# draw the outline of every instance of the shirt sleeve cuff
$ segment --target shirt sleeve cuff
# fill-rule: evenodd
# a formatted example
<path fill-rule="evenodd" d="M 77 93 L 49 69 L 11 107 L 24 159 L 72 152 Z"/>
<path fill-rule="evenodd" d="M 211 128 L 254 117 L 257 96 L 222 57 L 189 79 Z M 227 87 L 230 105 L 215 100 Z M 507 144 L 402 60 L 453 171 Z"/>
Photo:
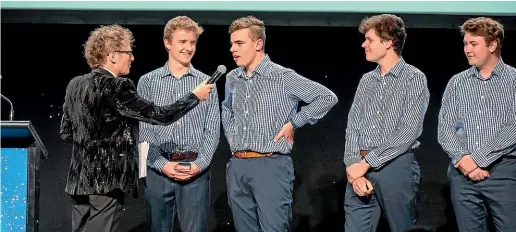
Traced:
<path fill-rule="evenodd" d="M 464 155 L 465 154 L 461 154 L 457 153 L 459 154 L 454 154 L 452 159 L 452 163 L 455 165 L 461 160 Z"/>
<path fill-rule="evenodd" d="M 347 167 L 360 162 L 362 159 L 362 157 L 360 156 L 355 156 L 351 157 L 346 157 L 344 158 L 344 162 L 346 166 Z"/>
<path fill-rule="evenodd" d="M 365 156 L 365 160 L 370 164 L 373 169 L 377 169 L 383 166 L 383 164 L 380 160 L 377 153 L 374 152 L 374 150 L 370 152 Z"/>
<path fill-rule="evenodd" d="M 293 121 L 291 118 L 290 122 L 293 126 L 294 129 L 297 129 L 298 127 Z"/>
<path fill-rule="evenodd" d="M 159 156 L 152 165 L 152 167 L 158 171 L 160 173 L 162 173 L 163 167 L 169 162 L 165 157 L 161 156 Z"/>
<path fill-rule="evenodd" d="M 201 158 L 202 159 L 198 159 L 192 162 L 194 163 L 198 166 L 200 170 L 198 171 L 202 172 L 208 168 L 209 164 L 205 159 Z"/>
<path fill-rule="evenodd" d="M 478 149 L 478 150 L 472 153 L 471 152 L 471 157 L 480 168 L 485 168 L 491 164 L 494 160 L 491 160 L 491 161 L 486 157 L 488 153 L 489 152 L 486 152 L 482 149 Z"/>
<path fill-rule="evenodd" d="M 308 120 L 305 119 L 302 114 L 299 113 L 295 115 L 290 121 L 294 127 L 296 129 L 301 127 L 307 124 Z"/>

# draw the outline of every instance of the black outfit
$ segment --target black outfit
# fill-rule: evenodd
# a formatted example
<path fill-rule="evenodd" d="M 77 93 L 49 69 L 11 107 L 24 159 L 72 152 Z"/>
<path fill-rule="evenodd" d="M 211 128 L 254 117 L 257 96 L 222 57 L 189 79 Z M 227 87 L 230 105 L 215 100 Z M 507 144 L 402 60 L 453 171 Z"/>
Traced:
<path fill-rule="evenodd" d="M 198 99 L 192 92 L 170 106 L 157 106 L 139 96 L 131 79 L 115 77 L 108 71 L 104 69 L 94 69 L 90 73 L 73 78 L 68 85 L 63 110 L 63 116 L 60 129 L 61 138 L 73 143 L 73 149 L 66 187 L 65 191 L 73 196 L 74 204 L 74 212 L 72 216 L 74 231 L 79 231 L 84 228 L 88 231 L 117 231 L 117 223 L 122 207 L 124 193 L 132 193 L 135 198 L 138 193 L 138 136 L 139 132 L 138 121 L 159 125 L 169 125 L 183 116 L 200 103 Z M 110 222 L 112 226 L 100 225 Z"/>

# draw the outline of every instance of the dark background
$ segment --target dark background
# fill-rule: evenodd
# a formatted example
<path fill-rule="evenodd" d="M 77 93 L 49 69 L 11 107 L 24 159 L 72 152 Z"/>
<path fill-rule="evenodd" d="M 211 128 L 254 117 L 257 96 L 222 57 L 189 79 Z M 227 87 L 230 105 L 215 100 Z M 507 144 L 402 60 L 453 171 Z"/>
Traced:
<path fill-rule="evenodd" d="M 347 115 L 359 80 L 364 73 L 373 69 L 377 65 L 366 62 L 361 44 L 364 38 L 355 27 L 293 27 L 267 26 L 266 51 L 274 62 L 293 69 L 302 75 L 328 87 L 339 97 L 339 103 L 316 125 L 303 127 L 296 132 L 295 146 L 292 153 L 296 175 L 292 225 L 293 231 L 342 231 L 344 223 L 343 204 L 345 185 L 345 170 L 342 162 Z M 66 86 L 72 77 L 90 72 L 83 56 L 83 45 L 89 34 L 97 25 L 71 24 L 10 24 L 2 23 L 1 34 L 2 57 L 1 61 L 2 93 L 11 99 L 15 107 L 15 120 L 31 120 L 35 125 L 49 153 L 49 158 L 41 163 L 40 231 L 69 231 L 71 227 L 71 200 L 64 190 L 71 151 L 71 147 L 59 139 L 60 114 Z M 439 29 L 409 28 L 403 56 L 407 62 L 416 66 L 426 74 L 431 94 L 430 104 L 426 115 L 424 131 L 420 139 L 422 145 L 417 153 L 422 173 L 419 204 L 420 216 L 418 224 L 440 231 L 455 231 L 455 223 L 449 199 L 446 169 L 448 158 L 437 143 L 437 117 L 443 92 L 447 82 L 452 76 L 468 67 L 463 51 L 462 37 L 457 29 Z M 135 59 L 129 76 L 136 84 L 140 76 L 165 64 L 167 57 L 162 40 L 163 26 L 151 25 L 126 25 L 133 31 L 136 41 L 134 51 Z M 225 165 L 230 155 L 226 138 L 221 133 L 221 139 L 211 165 L 212 177 L 211 188 L 210 231 L 232 231 L 231 216 L 227 203 L 225 180 Z M 236 67 L 229 51 L 228 26 L 203 26 L 207 30 L 200 37 L 193 65 L 210 76 L 219 64 L 223 64 L 230 70 Z M 145 210 L 143 197 L 136 199 L 127 196 L 121 231 L 145 231 Z M 516 64 L 515 45 L 516 31 L 507 29 L 501 56 L 508 65 Z M 8 105 L 2 100 L 2 120 L 8 120 Z M 221 101 L 224 94 L 224 78 L 217 84 Z"/>

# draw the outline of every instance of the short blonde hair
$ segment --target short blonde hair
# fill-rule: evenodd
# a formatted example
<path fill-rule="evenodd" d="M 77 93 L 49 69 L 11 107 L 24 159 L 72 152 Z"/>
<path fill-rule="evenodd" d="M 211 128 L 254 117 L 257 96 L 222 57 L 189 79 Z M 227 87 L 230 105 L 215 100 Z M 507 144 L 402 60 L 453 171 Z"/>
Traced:
<path fill-rule="evenodd" d="M 484 17 L 479 17 L 470 19 L 465 22 L 459 27 L 461 31 L 462 35 L 469 33 L 475 36 L 480 36 L 484 37 L 486 43 L 488 46 L 491 42 L 496 41 L 497 43 L 497 47 L 495 51 L 496 55 L 500 56 L 502 44 L 504 39 L 504 28 L 502 24 L 490 18 Z"/>
<path fill-rule="evenodd" d="M 262 39 L 265 45 L 266 36 L 265 29 L 265 25 L 263 21 L 253 16 L 249 16 L 245 17 L 239 18 L 233 21 L 229 28 L 229 34 L 230 34 L 236 31 L 247 28 L 250 28 L 251 33 L 250 34 L 251 39 L 254 41 L 259 40 L 257 39 Z"/>
<path fill-rule="evenodd" d="M 90 35 L 88 39 L 84 45 L 84 55 L 88 64 L 90 68 L 98 68 L 102 66 L 106 60 L 107 55 L 111 52 L 123 50 L 125 46 L 130 45 L 128 46 L 133 47 L 134 39 L 132 32 L 128 29 L 118 25 L 114 24 L 115 25 L 104 25 L 99 27 L 90 33 Z"/>
<path fill-rule="evenodd" d="M 195 32 L 198 38 L 204 31 L 204 28 L 200 26 L 194 21 L 190 18 L 186 16 L 177 16 L 168 21 L 164 29 L 164 32 L 163 39 L 171 39 L 170 37 L 173 32 L 179 29 Z"/>

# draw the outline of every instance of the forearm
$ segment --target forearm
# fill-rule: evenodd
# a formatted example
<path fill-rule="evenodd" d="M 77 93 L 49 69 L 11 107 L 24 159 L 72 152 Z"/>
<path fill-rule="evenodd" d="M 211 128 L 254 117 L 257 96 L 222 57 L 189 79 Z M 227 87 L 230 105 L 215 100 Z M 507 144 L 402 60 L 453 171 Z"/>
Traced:
<path fill-rule="evenodd" d="M 125 100 L 119 104 L 119 112 L 123 115 L 134 119 L 152 124 L 159 125 L 169 125 L 176 121 L 185 115 L 199 104 L 199 99 L 192 93 L 185 96 L 173 104 L 166 106 L 157 106 L 152 103 L 142 99 L 136 95 L 134 98 Z"/>
<path fill-rule="evenodd" d="M 213 99 L 209 101 L 210 105 L 205 123 L 205 128 L 202 137 L 202 143 L 200 151 L 200 156 L 194 163 L 199 167 L 201 172 L 208 168 L 211 162 L 213 155 L 217 149 L 220 138 L 220 122 L 221 120 L 219 110 L 217 93 L 215 91 Z"/>
<path fill-rule="evenodd" d="M 213 155 L 213 153 L 210 154 L 206 153 L 200 153 L 198 158 L 194 161 L 192 162 L 194 163 L 199 167 L 200 171 L 201 172 L 202 172 L 207 169 L 210 165 Z"/>
<path fill-rule="evenodd" d="M 147 166 L 148 166 L 154 169 L 160 173 L 161 173 L 165 164 L 169 162 L 169 160 L 164 157 L 161 152 L 161 150 L 157 144 L 149 143 L 149 149 L 147 157 Z"/>
<path fill-rule="evenodd" d="M 360 134 L 360 130 L 359 126 L 360 122 L 359 117 L 359 102 L 355 101 L 352 105 L 350 111 L 348 115 L 348 121 L 346 129 L 345 140 L 344 164 L 347 166 L 360 162 L 362 160 L 362 156 L 360 154 L 359 140 Z"/>
<path fill-rule="evenodd" d="M 301 109 L 298 113 L 294 115 L 291 121 L 293 125 L 297 128 L 301 127 L 307 124 L 313 125 L 319 120 L 327 114 L 338 101 L 338 98 L 333 93 L 329 95 L 324 95 L 317 98 L 312 102 L 308 105 L 301 108 Z"/>
<path fill-rule="evenodd" d="M 359 137 L 360 139 L 360 114 L 364 99 L 364 91 L 363 93 L 364 86 L 364 82 L 362 78 L 357 88 L 347 119 L 347 124 L 345 138 L 345 149 L 343 161 L 347 167 L 361 161 L 362 157 L 360 154 Z"/>
<path fill-rule="evenodd" d="M 382 167 L 390 161 L 407 152 L 417 140 L 420 134 L 417 130 L 406 129 L 406 130 L 397 131 L 393 136 L 389 136 L 389 141 L 371 150 L 365 157 L 366 161 L 370 164 L 373 169 L 377 169 Z"/>
<path fill-rule="evenodd" d="M 72 124 L 66 104 L 64 104 L 63 109 L 63 113 L 61 122 L 60 127 L 60 133 L 61 139 L 65 140 L 65 141 L 69 142 L 73 141 L 73 129 Z"/>
<path fill-rule="evenodd" d="M 235 127 L 234 126 L 235 124 L 234 113 L 232 109 L 232 97 L 231 93 L 228 93 L 229 89 L 226 89 L 226 99 L 222 102 L 221 107 L 222 108 L 221 117 L 222 124 L 226 138 L 229 140 L 231 139 L 235 131 Z"/>
<path fill-rule="evenodd" d="M 453 164 L 456 164 L 462 157 L 462 156 L 470 153 L 466 147 L 465 141 L 465 137 L 461 138 L 457 131 L 449 125 L 451 123 L 440 122 L 438 128 L 438 142 L 441 146 L 450 159 Z"/>
<path fill-rule="evenodd" d="M 284 72 L 283 83 L 283 89 L 288 95 L 290 99 L 307 103 L 307 105 L 302 107 L 300 111 L 294 115 L 291 121 L 295 128 L 298 128 L 308 124 L 312 125 L 322 118 L 337 104 L 338 100 L 337 96 L 330 90 L 324 86 L 318 83 L 308 79 L 292 71 Z"/>
<path fill-rule="evenodd" d="M 456 78 L 452 78 L 447 85 L 444 92 L 438 117 L 438 142 L 454 164 L 456 164 L 465 154 L 469 154 L 466 144 L 466 136 L 463 122 L 460 121 L 456 111 L 457 105 L 458 104 L 455 95 Z"/>
<path fill-rule="evenodd" d="M 472 152 L 471 156 L 478 166 L 482 168 L 485 168 L 501 157 L 508 154 L 516 151 L 516 123 L 513 121 L 512 123 L 508 124 L 500 130 L 500 132 L 489 141 L 479 148 L 473 152 Z"/>
<path fill-rule="evenodd" d="M 353 137 L 347 135 L 346 137 L 344 157 L 343 161 L 346 166 L 349 166 L 359 162 L 362 160 L 362 155 L 361 157 L 360 152 L 358 144 L 358 139 L 352 138 Z"/>

